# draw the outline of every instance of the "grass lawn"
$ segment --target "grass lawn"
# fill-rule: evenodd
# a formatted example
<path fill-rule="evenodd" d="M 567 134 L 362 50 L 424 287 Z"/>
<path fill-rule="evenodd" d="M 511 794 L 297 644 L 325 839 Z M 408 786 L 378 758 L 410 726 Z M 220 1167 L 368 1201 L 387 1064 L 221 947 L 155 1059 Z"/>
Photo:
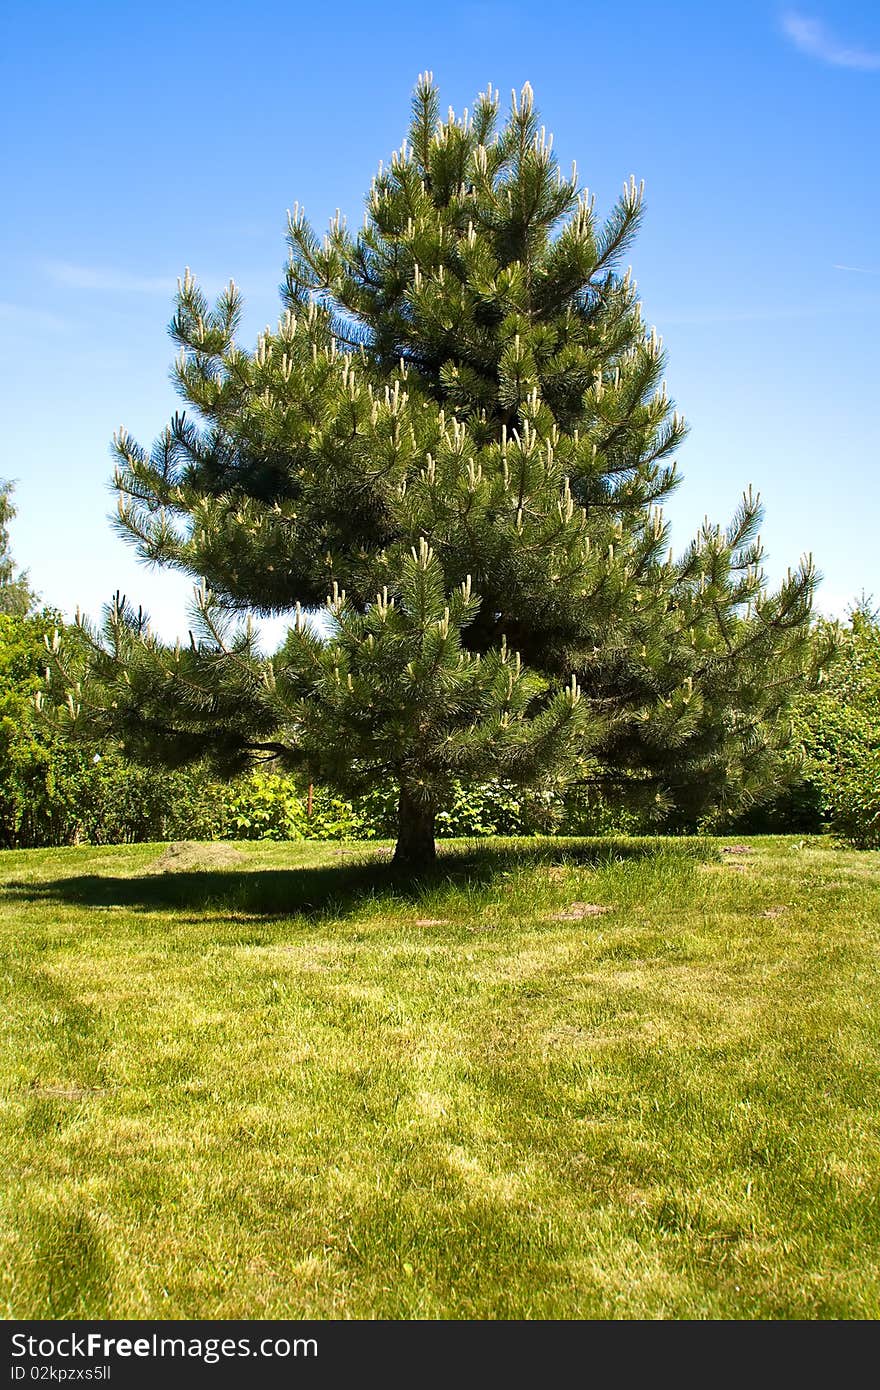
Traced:
<path fill-rule="evenodd" d="M 365 846 L 243 844 L 168 851 L 163 845 L 0 854 L 2 979 L 0 1311 L 10 1318 L 878 1318 L 880 1310 L 880 854 L 843 851 L 824 841 L 765 837 L 742 842 L 565 840 L 446 845 L 438 870 L 415 883 L 395 876 L 379 850 Z"/>

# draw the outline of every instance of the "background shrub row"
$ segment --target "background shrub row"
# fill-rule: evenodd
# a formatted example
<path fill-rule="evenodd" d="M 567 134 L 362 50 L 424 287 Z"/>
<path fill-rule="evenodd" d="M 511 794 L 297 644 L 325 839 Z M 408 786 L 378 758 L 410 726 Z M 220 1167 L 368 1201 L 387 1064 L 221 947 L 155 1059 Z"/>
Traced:
<path fill-rule="evenodd" d="M 116 749 L 91 750 L 64 743 L 36 715 L 33 698 L 42 681 L 44 640 L 58 620 L 57 615 L 0 616 L 0 848 L 24 848 L 89 842 L 99 844 L 178 839 L 370 839 L 395 835 L 396 792 L 387 785 L 353 802 L 315 787 L 311 815 L 307 811 L 307 789 L 288 777 L 263 770 L 223 783 L 202 768 L 172 771 L 132 765 Z M 858 848 L 880 847 L 880 628 L 875 615 L 861 607 L 839 631 L 839 653 L 818 691 L 796 700 L 792 713 L 795 742 L 788 785 L 757 807 L 724 825 L 704 826 L 745 832 L 814 833 L 829 829 Z M 612 805 L 593 789 L 559 793 L 520 789 L 498 781 L 469 787 L 455 786 L 448 806 L 437 815 L 439 836 L 635 833 L 692 829 L 651 804 L 639 810 Z"/>

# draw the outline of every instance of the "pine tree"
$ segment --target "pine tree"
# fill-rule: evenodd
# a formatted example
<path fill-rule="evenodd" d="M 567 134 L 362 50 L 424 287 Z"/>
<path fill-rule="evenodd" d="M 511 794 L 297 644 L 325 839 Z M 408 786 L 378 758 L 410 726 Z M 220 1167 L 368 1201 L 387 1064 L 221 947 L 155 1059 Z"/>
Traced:
<path fill-rule="evenodd" d="M 353 235 L 338 214 L 320 239 L 297 207 L 291 215 L 282 319 L 248 352 L 236 338 L 243 304 L 233 282 L 212 308 L 187 270 L 170 330 L 181 350 L 174 372 L 185 406 L 148 454 L 122 428 L 115 437 L 118 526 L 145 560 L 200 577 L 189 645 L 170 649 L 154 637 L 144 615 L 117 599 L 92 641 L 91 679 L 78 688 L 55 653 L 55 688 L 64 691 L 71 726 L 93 736 L 112 730 L 136 756 L 182 762 L 207 756 L 230 771 L 265 757 L 350 793 L 389 777 L 400 787 L 398 859 L 420 863 L 433 855 L 433 818 L 455 779 L 574 780 L 677 809 L 685 819 L 762 794 L 774 781 L 789 736 L 787 701 L 805 677 L 814 570 L 807 559 L 771 594 L 761 568 L 759 500 L 749 489 L 729 527 L 706 524 L 681 558 L 673 557 L 661 507 L 679 482 L 673 457 L 687 430 L 666 391 L 662 341 L 643 325 L 636 284 L 620 262 L 643 217 L 643 190 L 631 177 L 604 224 L 576 175 L 563 177 L 526 85 L 502 125 L 492 89 L 459 118 L 440 119 L 431 75 L 416 86 L 409 137 L 372 182 L 362 228 Z M 261 658 L 250 613 L 293 613 L 287 638 L 271 660 Z"/>

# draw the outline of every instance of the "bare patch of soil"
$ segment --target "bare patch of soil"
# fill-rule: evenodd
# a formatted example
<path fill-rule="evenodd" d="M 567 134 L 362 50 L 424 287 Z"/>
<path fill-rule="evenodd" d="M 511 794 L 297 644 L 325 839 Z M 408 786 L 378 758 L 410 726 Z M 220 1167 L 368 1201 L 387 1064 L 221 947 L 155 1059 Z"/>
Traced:
<path fill-rule="evenodd" d="M 607 914 L 612 910 L 609 906 L 580 902 L 574 902 L 565 909 L 558 913 L 552 914 L 552 920 L 565 921 L 576 921 L 591 917 Z"/>
<path fill-rule="evenodd" d="M 146 872 L 154 874 L 195 870 L 209 870 L 235 866 L 246 862 L 247 856 L 233 846 L 220 843 L 175 842 L 168 845 L 162 854 L 148 866 Z"/>

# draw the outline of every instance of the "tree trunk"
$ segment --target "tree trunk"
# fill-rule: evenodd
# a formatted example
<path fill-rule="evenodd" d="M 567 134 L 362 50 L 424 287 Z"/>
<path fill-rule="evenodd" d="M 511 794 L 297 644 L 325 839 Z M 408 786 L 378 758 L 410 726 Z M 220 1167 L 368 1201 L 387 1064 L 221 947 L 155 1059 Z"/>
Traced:
<path fill-rule="evenodd" d="M 432 864 L 436 859 L 435 832 L 435 805 L 432 799 L 414 796 L 406 787 L 401 787 L 398 812 L 398 835 L 393 860 L 395 864 L 413 867 Z"/>

